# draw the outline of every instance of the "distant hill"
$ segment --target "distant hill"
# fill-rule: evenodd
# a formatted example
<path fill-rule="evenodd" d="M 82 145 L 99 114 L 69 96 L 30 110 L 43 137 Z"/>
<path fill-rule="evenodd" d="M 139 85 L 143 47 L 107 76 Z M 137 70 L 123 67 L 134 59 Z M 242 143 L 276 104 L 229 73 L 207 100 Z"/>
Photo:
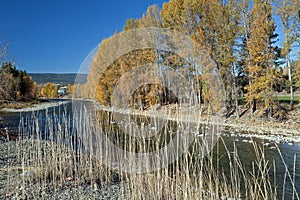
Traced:
<path fill-rule="evenodd" d="M 62 85 L 74 84 L 76 78 L 76 83 L 86 83 L 87 79 L 87 74 L 81 74 L 71 73 L 65 74 L 47 73 L 29 73 L 29 74 L 35 82 L 37 82 L 38 85 L 43 85 L 49 82 Z"/>

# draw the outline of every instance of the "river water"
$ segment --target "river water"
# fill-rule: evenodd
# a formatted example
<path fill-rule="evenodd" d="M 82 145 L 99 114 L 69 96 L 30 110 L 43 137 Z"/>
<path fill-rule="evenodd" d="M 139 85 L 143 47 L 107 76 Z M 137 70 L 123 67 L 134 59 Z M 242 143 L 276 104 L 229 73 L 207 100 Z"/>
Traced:
<path fill-rule="evenodd" d="M 292 199 L 292 194 L 296 192 L 300 195 L 300 144 L 286 143 L 287 142 L 276 143 L 271 141 L 254 138 L 241 137 L 234 133 L 225 130 L 218 142 L 216 146 L 213 150 L 214 153 L 218 159 L 219 166 L 225 173 L 228 169 L 228 160 L 227 153 L 228 151 L 234 153 L 235 149 L 243 166 L 250 171 L 253 169 L 253 164 L 257 159 L 253 143 L 257 144 L 259 149 L 263 149 L 264 153 L 263 154 L 266 159 L 271 165 L 275 163 L 276 176 L 273 178 L 274 169 L 270 167 L 270 175 L 275 182 L 276 179 L 276 187 L 279 199 L 281 199 L 283 191 L 282 186 L 286 185 L 284 192 L 285 194 L 285 199 Z M 69 127 L 71 130 L 74 123 L 72 122 L 73 116 L 72 100 L 67 103 L 56 107 L 51 107 L 46 110 L 39 110 L 34 113 L 34 119 L 32 118 L 33 112 L 1 112 L 0 116 L 4 117 L 6 124 L 4 125 L 10 127 L 11 131 L 19 132 L 18 127 L 21 122 L 24 126 L 31 121 L 38 119 L 39 128 L 42 133 L 47 125 L 47 116 L 55 117 L 63 113 L 66 115 L 68 120 L 62 123 L 69 123 Z M 77 105 L 83 105 L 89 107 L 93 106 L 91 102 L 87 101 L 81 101 L 75 101 Z M 294 179 L 295 185 L 293 187 L 290 179 Z M 228 150 L 227 152 L 225 149 L 225 145 Z M 61 100 L 52 100 L 55 101 L 63 101 Z M 289 171 L 289 175 L 285 172 Z M 295 195 L 293 199 L 297 199 Z M 65 114 L 62 110 L 66 111 Z M 55 127 L 55 124 L 51 124 Z M 278 145 L 278 148 L 274 147 Z"/>

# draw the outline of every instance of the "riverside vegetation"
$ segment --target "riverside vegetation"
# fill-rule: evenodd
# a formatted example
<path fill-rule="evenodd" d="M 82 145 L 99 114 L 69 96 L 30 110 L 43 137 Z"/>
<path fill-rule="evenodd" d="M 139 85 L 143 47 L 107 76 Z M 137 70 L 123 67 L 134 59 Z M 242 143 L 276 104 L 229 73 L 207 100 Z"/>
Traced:
<path fill-rule="evenodd" d="M 101 149 L 103 144 L 95 142 L 93 146 L 81 147 L 85 145 L 79 138 L 84 134 L 87 140 L 93 140 L 90 136 L 94 133 L 107 136 L 121 147 L 139 152 L 153 151 L 167 143 L 171 129 L 165 128 L 162 133 L 149 140 L 143 139 L 137 141 L 127 137 L 123 132 L 117 130 L 111 122 L 110 115 L 103 111 L 94 123 L 85 110 L 81 109 L 77 115 L 70 116 L 62 111 L 59 115 L 48 113 L 43 131 L 38 122 L 38 117 L 34 116 L 30 119 L 22 119 L 19 128 L 20 136 L 18 140 L 12 141 L 2 137 L 0 146 L 1 150 L 0 191 L 1 198 L 16 199 L 64 199 L 68 198 L 83 199 L 115 198 L 120 199 L 270 199 L 285 198 L 287 190 L 291 199 L 299 199 L 299 190 L 296 186 L 296 154 L 293 168 L 289 170 L 283 156 L 280 154 L 286 170 L 284 180 L 276 179 L 276 163 L 265 159 L 264 150 L 253 141 L 253 150 L 257 158 L 252 162 L 251 171 L 240 161 L 238 148 L 228 149 L 221 139 L 215 148 L 224 148 L 226 153 L 222 156 L 228 160 L 228 167 L 226 171 L 219 167 L 220 155 L 212 151 L 206 156 L 199 156 L 203 144 L 200 137 L 194 141 L 188 150 L 182 155 L 176 155 L 180 158 L 164 168 L 145 174 L 126 173 L 120 170 L 110 168 L 93 153 L 95 149 Z M 271 7 L 271 2 L 260 0 L 248 1 L 244 0 L 216 1 L 171 0 L 164 4 L 161 10 L 156 6 L 150 6 L 141 19 L 129 19 L 124 26 L 123 31 L 146 27 L 158 27 L 171 29 L 191 36 L 213 59 L 221 76 L 225 91 L 226 117 L 233 116 L 238 120 L 248 119 L 276 120 L 280 123 L 298 109 L 293 94 L 299 85 L 300 75 L 299 71 L 300 63 L 298 58 L 291 62 L 291 47 L 299 41 L 299 1 L 295 0 L 276 1 L 276 7 Z M 198 92 L 196 99 L 201 107 L 198 111 L 204 116 L 209 114 L 210 91 L 201 74 L 196 73 L 191 65 L 176 54 L 154 49 L 143 49 L 128 53 L 115 60 L 106 70 L 101 77 L 96 77 L 103 60 L 96 56 L 92 63 L 87 85 L 74 85 L 74 96 L 94 99 L 102 105 L 111 106 L 112 89 L 123 74 L 136 66 L 152 63 L 158 60 L 178 73 L 184 73 L 192 81 Z M 156 104 L 164 106 L 177 102 L 163 86 L 155 84 L 139 87 L 129 102 L 132 109 L 139 108 L 146 111 L 150 107 Z M 285 42 L 282 49 L 276 46 L 275 24 L 271 14 L 278 14 L 284 25 Z M 284 90 L 290 91 L 289 105 L 282 103 L 276 94 Z M 106 51 L 110 48 L 103 40 L 96 55 Z M 278 182 L 283 182 L 283 188 L 279 191 L 276 186 Z M 179 115 L 175 124 L 179 124 L 184 115 Z M 14 94 L 13 98 L 28 98 Z M 90 92 L 96 87 L 95 92 Z M 287 184 L 292 186 L 287 189 Z"/>
<path fill-rule="evenodd" d="M 290 57 L 298 53 L 297 49 L 292 51 L 292 47 L 296 47 L 299 42 L 299 20 L 299 0 L 265 1 L 261 0 L 249 1 L 241 1 L 231 0 L 226 2 L 217 0 L 209 1 L 177 0 L 171 0 L 163 5 L 161 11 L 156 5 L 150 6 L 141 19 L 128 19 L 122 31 L 138 30 L 140 28 L 159 27 L 181 32 L 191 37 L 210 57 L 214 62 L 223 82 L 226 112 L 227 116 L 234 115 L 237 119 L 247 113 L 259 112 L 252 117 L 262 117 L 269 120 L 274 119 L 284 120 L 288 112 L 294 110 L 294 106 L 298 101 L 293 92 L 298 89 L 300 77 L 299 71 L 300 67 L 299 57 L 293 56 L 293 63 Z M 103 71 L 103 67 L 110 58 L 101 55 L 105 52 L 114 52 L 118 50 L 118 46 L 111 46 L 108 39 L 104 39 L 100 45 L 97 52 L 92 61 L 87 84 L 77 91 L 76 95 L 94 99 L 103 105 L 111 106 L 113 89 L 121 77 L 129 71 L 146 64 L 158 62 L 160 66 L 165 66 L 177 73 L 182 74 L 189 79 L 197 92 L 198 104 L 204 104 L 203 110 L 210 101 L 211 88 L 209 88 L 202 73 L 190 62 L 172 52 L 168 52 L 158 49 L 142 49 L 126 53 L 115 60 Z M 131 105 L 136 104 L 142 109 L 146 109 L 152 105 L 158 104 L 165 105 L 173 102 L 166 90 L 158 84 L 140 86 L 129 101 Z M 285 40 L 281 49 L 278 45 L 277 41 L 279 35 L 275 32 L 276 26 L 272 15 L 277 15 L 281 20 L 284 26 L 284 36 Z M 289 106 L 282 104 L 281 97 L 277 94 L 283 91 L 289 91 Z M 148 74 L 147 70 L 143 73 Z"/>
<path fill-rule="evenodd" d="M 176 124 L 181 124 L 180 120 L 174 121 L 174 126 L 169 126 L 162 129 L 162 133 L 156 135 L 150 140 L 144 138 L 137 141 L 127 136 L 132 132 L 126 133 L 117 128 L 116 124 L 107 122 L 113 120 L 112 115 L 105 111 L 97 112 L 102 117 L 96 122 L 92 121 L 91 113 L 83 108 L 73 118 L 62 110 L 60 114 L 47 113 L 45 121 L 46 127 L 41 127 L 37 116 L 21 120 L 20 128 L 23 138 L 16 141 L 4 141 L 7 139 L 2 137 L 0 146 L 1 150 L 0 191 L 1 198 L 16 199 L 97 199 L 101 198 L 118 199 L 239 199 L 269 199 L 288 198 L 299 199 L 299 192 L 295 185 L 296 165 L 290 171 L 286 165 L 285 180 L 277 180 L 276 175 L 276 163 L 266 159 L 264 155 L 264 148 L 258 145 L 253 141 L 252 147 L 256 157 L 252 162 L 252 169 L 246 168 L 239 158 L 240 153 L 238 148 L 228 149 L 222 138 L 207 156 L 201 156 L 201 150 L 204 144 L 201 137 L 197 137 L 188 150 L 182 155 L 178 154 L 178 160 L 160 169 L 142 174 L 126 173 L 121 170 L 110 168 L 107 162 L 103 162 L 99 154 L 104 144 L 99 140 L 95 140 L 93 133 L 106 136 L 121 148 L 137 152 L 147 152 L 156 150 L 167 143 L 178 128 Z M 221 168 L 219 162 L 225 159 L 228 164 L 225 168 Z M 121 165 L 123 161 L 116 159 L 114 164 Z M 92 146 L 82 141 L 93 141 Z M 283 188 L 275 186 L 279 183 L 283 183 Z M 223 153 L 219 154 L 220 149 L 223 149 Z M 286 185 L 293 185 L 288 189 Z M 286 198 L 286 191 L 290 192 Z M 284 159 L 280 153 L 284 164 Z M 119 156 L 111 154 L 110 156 Z"/>
<path fill-rule="evenodd" d="M 139 19 L 127 19 L 122 31 L 151 27 L 166 28 L 183 33 L 191 37 L 210 57 L 215 63 L 223 82 L 226 112 L 226 117 L 235 116 L 237 122 L 257 121 L 254 125 L 265 122 L 269 125 L 289 122 L 291 116 L 298 114 L 298 95 L 297 91 L 300 84 L 300 65 L 297 46 L 299 42 L 299 1 L 295 0 L 253 1 L 244 0 L 216 1 L 172 0 L 163 4 L 162 10 L 157 5 L 149 6 L 145 14 Z M 205 112 L 211 102 L 210 95 L 211 91 L 201 73 L 193 66 L 178 55 L 171 52 L 153 49 L 142 49 L 126 53 L 117 59 L 98 77 L 99 72 L 105 59 L 97 56 L 104 52 L 117 50 L 107 45 L 105 38 L 97 52 L 92 62 L 87 84 L 75 84 L 73 89 L 75 97 L 81 97 L 93 99 L 103 105 L 110 106 L 113 89 L 120 77 L 137 66 L 153 63 L 159 60 L 160 64 L 168 67 L 178 73 L 183 74 L 190 80 L 197 94 L 198 104 L 203 105 L 201 109 Z M 3 101 L 15 101 L 36 99 L 38 88 L 25 71 L 18 71 L 10 62 L 6 62 L 2 65 L 1 78 L 1 106 Z M 165 105 L 176 102 L 168 88 L 163 87 L 158 84 L 149 84 L 139 87 L 128 101 L 131 107 L 137 107 L 146 110 L 151 106 L 156 104 Z M 283 47 L 278 47 L 276 28 L 273 15 L 278 16 L 283 26 Z M 50 83 L 42 88 L 39 95 L 54 98 L 57 93 L 57 87 Z M 0 62 L 7 61 L 7 45 L 0 40 Z M 285 96 L 279 96 L 280 92 L 289 91 Z M 22 106 L 16 104 L 16 108 Z M 143 72 L 147 75 L 147 71 Z"/>

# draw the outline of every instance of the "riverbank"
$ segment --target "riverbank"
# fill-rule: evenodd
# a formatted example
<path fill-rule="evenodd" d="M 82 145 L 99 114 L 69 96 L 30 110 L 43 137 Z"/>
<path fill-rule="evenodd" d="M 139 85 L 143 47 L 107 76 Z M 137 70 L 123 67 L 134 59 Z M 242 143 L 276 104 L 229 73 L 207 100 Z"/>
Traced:
<path fill-rule="evenodd" d="M 276 119 L 266 120 L 265 118 L 258 116 L 257 112 L 251 115 L 247 113 L 242 116 L 243 117 L 237 118 L 233 115 L 228 118 L 222 117 L 218 118 L 218 123 L 224 126 L 224 133 L 221 134 L 237 135 L 243 137 L 251 137 L 268 140 L 278 143 L 281 142 L 285 142 L 291 144 L 296 143 L 300 143 L 300 109 L 296 108 L 295 110 L 291 111 L 287 115 L 287 119 L 281 121 Z M 171 120 L 176 121 L 176 120 L 183 121 L 195 122 L 203 124 L 211 123 L 211 116 L 204 114 L 199 113 L 200 108 L 196 107 L 190 107 L 186 105 L 181 105 L 156 106 L 152 107 L 152 109 L 143 111 L 139 110 L 121 109 L 117 109 L 105 107 L 100 105 L 96 103 L 96 108 L 100 110 L 112 112 L 119 112 L 125 114 L 129 114 L 146 116 L 148 117 L 155 116 L 163 118 L 167 120 Z"/>
<path fill-rule="evenodd" d="M 226 119 L 224 124 L 228 129 L 231 133 L 237 133 L 241 136 L 246 137 L 253 137 L 257 138 L 270 140 L 276 142 L 276 143 L 283 142 L 289 143 L 290 145 L 293 143 L 300 143 L 300 112 L 299 108 L 294 110 L 287 113 L 287 119 L 283 120 L 279 120 L 275 119 L 267 120 L 264 118 L 256 116 L 256 112 L 252 117 L 248 114 L 240 118 L 232 117 Z"/>
<path fill-rule="evenodd" d="M 252 137 L 274 141 L 275 142 L 300 143 L 300 109 L 296 108 L 295 110 L 288 113 L 286 119 L 281 121 L 274 119 L 269 120 L 269 121 L 255 113 L 252 116 L 247 113 L 240 118 L 236 118 L 233 114 L 230 118 L 220 118 L 219 123 L 224 126 L 225 131 L 221 134 L 227 134 L 238 135 L 242 137 Z M 190 107 L 187 105 L 181 105 L 153 106 L 151 109 L 142 111 L 143 110 L 121 109 L 117 109 L 100 105 L 93 100 L 85 99 L 61 99 L 61 101 L 47 102 L 43 102 L 36 104 L 34 104 L 29 107 L 19 109 L 9 108 L 5 108 L 0 111 L 5 112 L 29 112 L 41 110 L 69 103 L 73 100 L 80 101 L 88 101 L 94 104 L 96 109 L 104 111 L 125 113 L 127 114 L 148 116 L 149 117 L 153 116 L 160 117 L 167 120 L 177 120 L 182 121 L 199 122 L 205 124 L 209 123 L 209 116 L 204 114 L 199 113 L 200 108 L 196 107 Z M 1 124 L 1 117 L 0 122 Z"/>
<path fill-rule="evenodd" d="M 60 167 L 54 158 L 67 156 L 75 159 L 76 155 L 74 151 L 66 151 L 65 148 L 54 144 L 49 141 L 45 141 L 29 139 L 14 141 L 9 141 L 4 137 L 0 135 L 0 199 L 71 199 L 119 199 L 124 198 L 124 192 L 122 192 L 121 183 L 119 182 L 108 184 L 98 185 L 101 183 L 91 182 L 89 177 L 77 177 L 59 173 L 55 167 Z M 80 170 L 85 171 L 86 166 L 83 166 Z M 65 168 L 60 170 L 67 170 L 67 166 L 65 163 Z M 44 156 L 38 157 L 38 155 L 43 154 Z M 76 171 L 79 175 L 81 171 Z M 23 162 L 25 158 L 27 162 Z M 47 162 L 50 158 L 51 162 Z"/>
<path fill-rule="evenodd" d="M 30 112 L 34 111 L 43 110 L 52 107 L 56 107 L 61 105 L 66 104 L 71 101 L 64 99 L 62 101 L 58 101 L 48 100 L 39 101 L 38 103 L 27 103 L 21 104 L 23 105 L 19 107 L 11 106 L 5 106 L 4 108 L 0 109 L 1 112 Z"/>

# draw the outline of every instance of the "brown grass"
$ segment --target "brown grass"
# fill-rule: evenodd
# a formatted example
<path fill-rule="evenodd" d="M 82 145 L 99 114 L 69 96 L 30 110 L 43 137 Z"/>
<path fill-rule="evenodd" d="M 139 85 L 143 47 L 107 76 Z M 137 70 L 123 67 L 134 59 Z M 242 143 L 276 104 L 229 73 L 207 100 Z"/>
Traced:
<path fill-rule="evenodd" d="M 165 137 L 157 137 L 154 143 L 149 144 L 146 140 L 139 142 L 132 142 L 129 137 L 114 133 L 114 129 L 108 126 L 106 128 L 95 126 L 89 119 L 84 117 L 86 113 L 81 111 L 73 123 L 67 115 L 61 114 L 64 118 L 48 116 L 46 122 L 46 130 L 40 130 L 39 124 L 36 117 L 27 121 L 29 126 L 21 126 L 20 130 L 26 135 L 26 139 L 16 141 L 14 146 L 7 145 L 7 156 L 15 157 L 15 161 L 8 162 L 7 168 L 1 168 L 1 175 L 5 174 L 7 184 L 5 188 L 6 194 L 1 196 L 22 198 L 45 199 L 49 198 L 47 191 L 51 190 L 53 194 L 52 198 L 57 199 L 63 187 L 77 187 L 85 185 L 101 191 L 102 188 L 115 184 L 122 184 L 122 190 L 118 190 L 118 198 L 123 199 L 228 199 L 279 199 L 273 181 L 270 177 L 270 169 L 275 168 L 274 163 L 270 163 L 265 159 L 263 150 L 253 142 L 256 158 L 252 165 L 252 170 L 246 170 L 237 154 L 238 150 L 235 146 L 233 153 L 226 149 L 228 160 L 228 169 L 226 173 L 219 167 L 219 158 L 211 153 L 204 157 L 198 155 L 203 144 L 201 140 L 197 140 L 190 146 L 189 150 L 168 166 L 148 173 L 126 173 L 117 169 L 110 169 L 99 157 L 99 152 L 93 153 L 93 149 L 101 149 L 100 143 L 95 143 L 84 150 L 75 146 L 74 139 L 80 139 L 83 134 L 88 134 L 96 131 L 98 134 L 115 135 L 117 140 L 128 149 L 140 151 L 147 151 L 154 146 L 158 147 L 165 141 Z M 300 199 L 295 188 L 294 198 Z M 287 172 L 287 176 L 293 177 L 293 173 Z M 44 135 L 48 135 L 47 141 L 43 140 Z M 36 188 L 33 190 L 27 190 L 28 187 Z M 78 194 L 77 199 L 84 198 Z M 15 181 L 20 176 L 21 180 Z"/>

